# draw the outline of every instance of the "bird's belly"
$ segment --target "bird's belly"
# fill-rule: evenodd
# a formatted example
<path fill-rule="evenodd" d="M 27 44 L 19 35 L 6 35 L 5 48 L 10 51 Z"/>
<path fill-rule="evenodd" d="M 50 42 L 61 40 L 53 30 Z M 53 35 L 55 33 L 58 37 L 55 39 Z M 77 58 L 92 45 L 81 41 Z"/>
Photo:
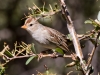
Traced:
<path fill-rule="evenodd" d="M 50 36 L 46 30 L 39 30 L 35 31 L 32 35 L 33 39 L 39 43 L 39 44 L 45 48 L 51 49 L 55 49 L 57 46 L 49 41 L 47 40 L 51 37 Z"/>
<path fill-rule="evenodd" d="M 56 45 L 52 43 L 47 43 L 49 44 L 41 44 L 44 48 L 53 49 L 57 48 L 57 46 Z"/>
<path fill-rule="evenodd" d="M 45 48 L 52 49 L 54 49 L 58 47 L 54 44 L 50 42 L 46 39 L 41 39 L 43 40 L 39 39 L 35 40 L 37 39 L 34 40 L 40 45 Z"/>

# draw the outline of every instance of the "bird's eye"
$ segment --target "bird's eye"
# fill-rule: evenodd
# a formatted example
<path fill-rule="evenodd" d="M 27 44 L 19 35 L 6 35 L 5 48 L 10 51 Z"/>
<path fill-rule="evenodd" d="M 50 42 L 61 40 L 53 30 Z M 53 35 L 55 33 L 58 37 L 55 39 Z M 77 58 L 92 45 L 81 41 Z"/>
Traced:
<path fill-rule="evenodd" d="M 30 24 L 31 27 L 33 24 Z"/>

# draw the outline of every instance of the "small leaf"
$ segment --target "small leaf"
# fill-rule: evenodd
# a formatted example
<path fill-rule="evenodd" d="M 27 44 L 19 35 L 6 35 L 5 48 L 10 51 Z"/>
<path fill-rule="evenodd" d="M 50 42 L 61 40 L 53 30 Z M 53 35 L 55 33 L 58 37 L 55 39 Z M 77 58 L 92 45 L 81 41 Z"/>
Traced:
<path fill-rule="evenodd" d="M 46 74 L 47 75 L 49 75 L 49 71 L 47 69 Z"/>
<path fill-rule="evenodd" d="M 5 71 L 5 67 L 1 66 L 0 67 L 0 75 L 2 75 Z"/>
<path fill-rule="evenodd" d="M 74 62 L 72 62 L 68 64 L 64 67 L 70 67 L 75 66 L 76 63 Z"/>
<path fill-rule="evenodd" d="M 92 21 L 91 20 L 87 20 L 83 23 L 88 24 L 92 24 Z"/>
<path fill-rule="evenodd" d="M 94 20 L 96 24 L 100 26 L 100 21 L 96 19 Z"/>
<path fill-rule="evenodd" d="M 68 39 L 72 40 L 72 38 L 70 34 L 66 35 Z"/>
<path fill-rule="evenodd" d="M 91 21 L 93 26 L 96 27 L 100 27 L 99 21 L 96 19 L 97 20 L 90 19 L 90 21 Z"/>
<path fill-rule="evenodd" d="M 100 10 L 98 13 L 97 19 L 100 21 Z"/>
<path fill-rule="evenodd" d="M 96 27 L 95 28 L 96 31 L 100 30 L 100 27 L 98 26 Z"/>
<path fill-rule="evenodd" d="M 36 54 L 36 51 L 33 43 L 32 42 L 31 48 L 32 52 Z"/>
<path fill-rule="evenodd" d="M 31 61 L 31 60 L 36 57 L 38 56 L 33 56 L 31 57 L 27 60 L 25 64 L 28 65 Z"/>
<path fill-rule="evenodd" d="M 56 48 L 55 51 L 59 53 L 64 54 L 63 50 L 59 48 Z"/>
<path fill-rule="evenodd" d="M 7 50 L 3 53 L 10 57 L 13 57 L 13 54 L 9 51 Z"/>

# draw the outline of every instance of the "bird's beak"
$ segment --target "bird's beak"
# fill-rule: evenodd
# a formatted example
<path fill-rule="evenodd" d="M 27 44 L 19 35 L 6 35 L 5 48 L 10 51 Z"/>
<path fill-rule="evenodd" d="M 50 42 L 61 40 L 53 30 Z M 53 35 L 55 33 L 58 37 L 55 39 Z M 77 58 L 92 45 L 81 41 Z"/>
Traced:
<path fill-rule="evenodd" d="M 22 26 L 21 27 L 21 28 L 26 29 L 28 28 L 26 27 L 28 26 L 24 25 Z"/>

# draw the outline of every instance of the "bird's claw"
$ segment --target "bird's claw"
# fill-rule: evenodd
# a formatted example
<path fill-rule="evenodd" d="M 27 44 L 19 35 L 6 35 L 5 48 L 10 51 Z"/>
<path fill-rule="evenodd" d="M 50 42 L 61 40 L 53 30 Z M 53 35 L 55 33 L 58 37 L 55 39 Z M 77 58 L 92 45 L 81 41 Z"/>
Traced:
<path fill-rule="evenodd" d="M 41 53 L 39 54 L 38 55 L 38 62 L 43 56 L 43 54 Z"/>
<path fill-rule="evenodd" d="M 52 55 L 52 58 L 57 58 L 56 53 L 55 51 Z"/>

